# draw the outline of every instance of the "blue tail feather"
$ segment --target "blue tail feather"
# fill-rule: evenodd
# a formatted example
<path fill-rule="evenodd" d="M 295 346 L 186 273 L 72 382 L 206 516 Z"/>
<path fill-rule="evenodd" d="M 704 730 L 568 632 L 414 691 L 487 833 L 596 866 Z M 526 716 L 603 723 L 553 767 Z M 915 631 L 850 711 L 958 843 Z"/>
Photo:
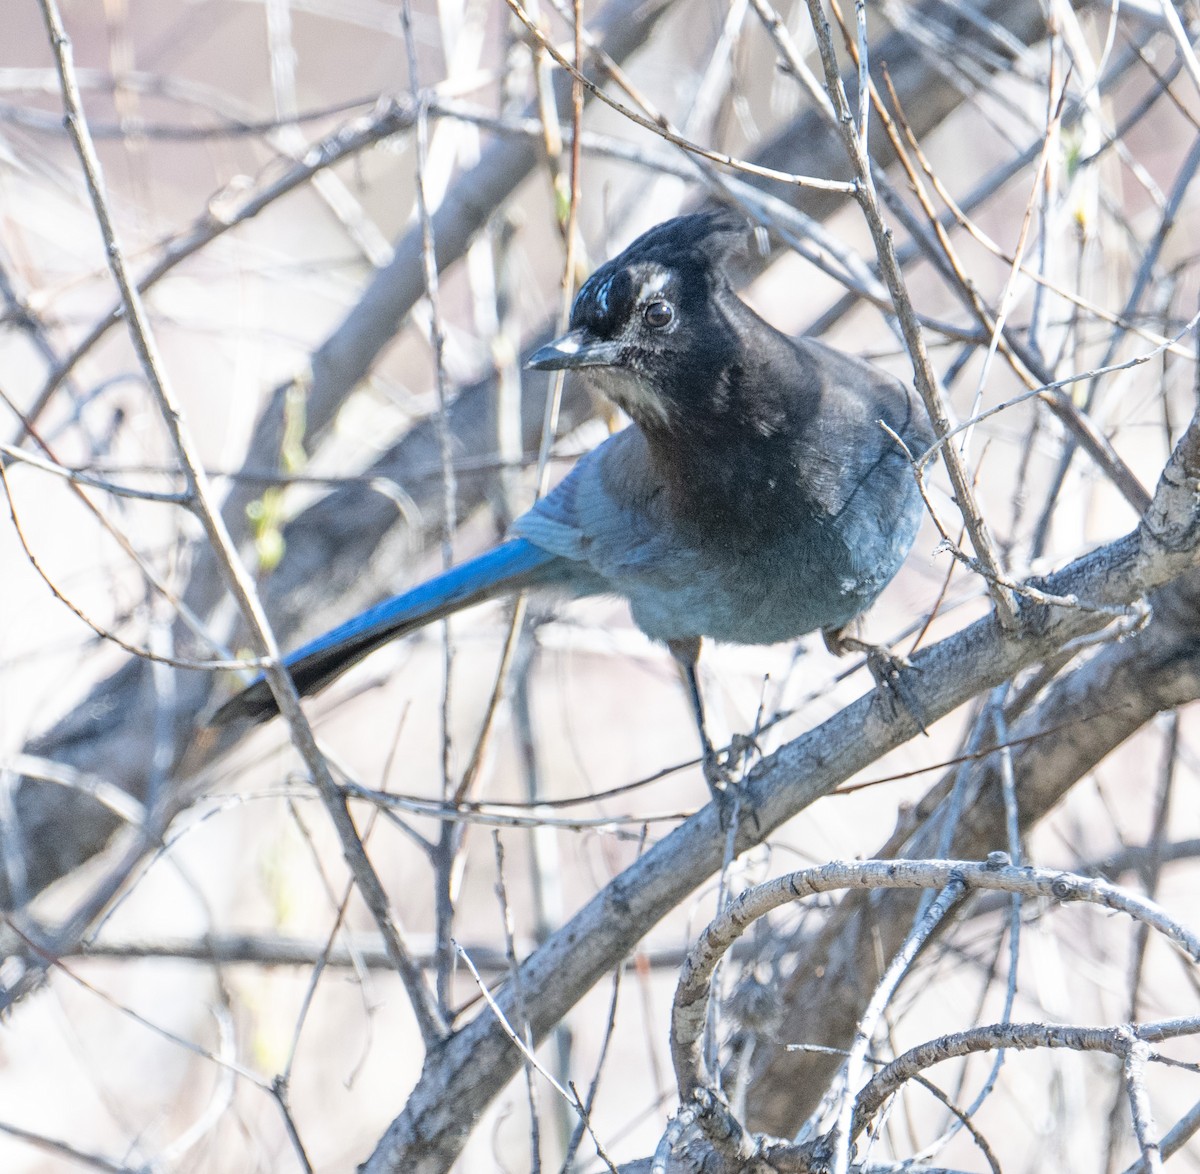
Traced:
<path fill-rule="evenodd" d="M 570 562 L 523 539 L 514 539 L 374 606 L 288 655 L 283 662 L 302 697 L 317 692 L 383 644 L 464 608 L 500 596 L 561 579 L 570 579 Z M 230 699 L 217 711 L 212 724 L 219 725 L 236 720 L 264 721 L 278 711 L 265 677 L 260 675 L 244 690 Z"/>

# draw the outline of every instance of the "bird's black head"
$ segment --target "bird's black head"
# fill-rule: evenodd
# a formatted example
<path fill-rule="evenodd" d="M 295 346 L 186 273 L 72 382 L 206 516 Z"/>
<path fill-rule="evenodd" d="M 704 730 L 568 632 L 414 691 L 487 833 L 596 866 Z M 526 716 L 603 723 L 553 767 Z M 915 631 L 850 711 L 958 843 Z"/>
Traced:
<path fill-rule="evenodd" d="M 708 212 L 676 218 L 647 231 L 613 259 L 598 268 L 580 290 L 573 305 L 569 332 L 536 352 L 526 364 L 535 369 L 585 369 L 602 391 L 644 428 L 668 427 L 700 389 L 713 387 L 715 378 L 729 363 L 738 339 L 725 314 L 731 302 L 737 302 L 724 270 L 729 254 L 750 241 L 750 227 L 744 219 L 730 212 Z"/>

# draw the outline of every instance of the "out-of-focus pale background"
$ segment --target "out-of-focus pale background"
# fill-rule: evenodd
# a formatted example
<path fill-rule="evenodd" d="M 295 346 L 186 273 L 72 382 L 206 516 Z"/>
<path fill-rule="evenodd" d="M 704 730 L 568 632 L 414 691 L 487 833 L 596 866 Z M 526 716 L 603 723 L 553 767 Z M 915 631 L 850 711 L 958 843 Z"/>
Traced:
<path fill-rule="evenodd" d="M 269 957 L 281 937 L 320 949 L 335 927 L 347 877 L 329 824 L 277 722 L 195 776 L 161 847 L 129 879 L 89 942 L 143 946 L 153 957 L 65 958 L 0 1028 L 0 1169 L 15 1174 L 80 1168 L 274 1172 L 301 1169 L 272 1085 L 282 1080 L 291 1118 L 314 1170 L 346 1171 L 365 1158 L 417 1079 L 424 1055 L 401 984 L 385 965 L 284 965 Z M 1056 99 L 1071 59 L 1070 99 L 1088 112 L 1062 129 L 1039 177 L 1037 153 L 973 207 L 974 222 L 1006 251 L 1016 250 L 1033 199 L 1027 261 L 1083 300 L 1073 305 L 1020 278 L 1004 301 L 1011 266 L 957 230 L 960 263 L 987 303 L 1026 327 L 1036 316 L 1044 355 L 1060 377 L 1099 363 L 1147 246 L 1171 219 L 1138 320 L 1169 337 L 1196 310 L 1196 202 L 1185 178 L 1200 102 L 1186 69 L 1142 112 L 1176 45 L 1152 13 L 1120 13 L 1106 51 L 1110 7 L 1082 5 L 1053 49 L 1039 37 L 922 139 L 933 169 L 960 200 L 1045 134 L 1048 84 Z M 318 141 L 411 89 L 398 5 L 370 0 L 75 0 L 62 7 L 121 245 L 139 277 L 175 243 L 240 209 Z M 7 308 L 0 317 L 0 439 L 38 454 L 15 413 L 31 413 L 53 461 L 142 489 L 181 489 L 175 456 L 125 330 L 111 328 L 39 406 L 49 377 L 117 302 L 96 223 L 68 137 L 39 4 L 6 0 L 0 37 L 0 262 Z M 202 246 L 146 294 L 164 369 L 219 493 L 227 492 L 265 402 L 350 315 L 414 218 L 414 138 L 408 130 L 358 152 Z M 187 586 L 200 527 L 176 505 L 87 491 L 103 521 L 63 479 L 10 461 L 6 479 L 14 520 L 0 521 L 0 819 L 10 819 L 21 753 L 76 707 L 124 697 L 97 687 L 129 660 L 52 594 L 45 580 L 105 631 L 169 655 L 175 613 L 112 534 L 117 533 L 176 592 Z M 617 788 L 695 759 L 695 731 L 669 656 L 640 635 L 619 602 L 593 601 L 556 608 L 536 603 L 536 651 L 516 666 L 516 699 L 501 704 L 473 798 L 527 800 L 529 733 L 542 800 Z M 434 628 L 382 652 L 308 707 L 330 758 L 362 785 L 437 799 L 464 774 L 489 705 L 509 612 L 495 604 L 452 621 L 449 699 L 444 701 L 445 634 Z M 678 0 L 625 67 L 646 98 L 698 141 L 749 158 L 808 103 L 747 5 Z M 561 306 L 562 249 L 549 170 L 542 162 L 497 208 L 470 254 L 442 274 L 446 377 L 452 396 L 552 323 Z M 981 501 L 1015 575 L 1052 568 L 1131 529 L 1137 517 L 1084 455 L 1055 486 L 1065 432 L 1046 411 L 1025 403 L 984 422 L 969 443 Z M 503 830 L 504 876 L 520 956 L 708 796 L 694 763 L 645 788 L 550 814 L 582 825 Z M 715 911 L 715 881 L 649 932 L 625 975 L 592 1125 L 616 1162 L 650 1154 L 675 1103 L 666 1040 L 677 953 Z M 1178 844 L 1200 835 L 1194 714 L 1180 712 L 1172 797 L 1163 826 L 1154 828 L 1166 718 L 1156 719 L 1079 783 L 1029 840 L 1031 862 L 1080 868 L 1152 838 Z M 1106 1169 L 1106 1110 L 1119 1091 L 1111 1060 L 1065 1051 L 1014 1055 L 976 1121 L 1011 1171 Z M 865 778 L 905 777 L 818 802 L 733 867 L 734 888 L 814 862 L 873 854 L 955 755 L 972 714 L 958 713 L 874 765 Z M 713 721 L 722 738 L 783 712 L 759 743 L 764 753 L 818 724 L 872 686 L 863 667 L 833 659 L 816 636 L 793 648 L 707 648 L 703 675 Z M 1101 1024 L 1129 1019 L 1132 928 L 1085 911 L 1027 910 L 1014 1018 Z M 279 507 L 294 516 L 437 410 L 427 306 L 421 303 L 338 411 Z M 522 112 L 534 92 L 530 54 L 501 0 L 420 2 L 412 14 L 421 85 L 479 115 Z M 999 1015 L 1004 983 L 988 980 L 1006 914 L 981 913 L 929 956 L 904 995 L 895 1048 Z M 1095 422 L 1151 489 L 1195 401 L 1187 355 L 1161 355 L 1108 379 Z M 699 184 L 587 150 L 582 157 L 580 273 L 704 194 Z M 868 618 L 867 635 L 904 649 L 942 598 L 922 647 L 986 613 L 981 582 L 953 565 L 927 523 L 904 570 Z M 455 867 L 455 939 L 502 975 L 504 939 L 491 828 L 466 824 Z M 376 817 L 368 849 L 416 952 L 433 944 L 435 869 L 403 828 Z M 744 297 L 780 330 L 802 332 L 838 303 L 844 287 L 795 254 L 784 254 L 745 288 Z M 459 1169 L 531 1169 L 527 1093 L 515 1080 L 474 1127 Z M 429 123 L 426 198 L 470 200 L 470 173 L 497 132 L 434 112 Z M 930 332 L 930 350 L 960 419 L 1023 390 L 998 358 L 980 387 L 985 351 Z M 611 983 L 599 984 L 540 1053 L 559 1078 L 589 1087 L 608 1020 Z M 1139 1013 L 1148 1019 L 1196 1014 L 1196 976 L 1152 940 L 1140 975 Z M 911 379 L 911 365 L 878 311 L 862 301 L 839 316 L 824 337 Z M 457 528 L 455 557 L 481 550 L 533 496 L 529 462 Z M 51 926 L 86 900 L 120 848 L 77 866 L 21 913 Z M 442 565 L 438 544 L 363 569 L 365 597 L 417 581 Z M 932 266 L 915 260 L 905 269 L 920 313 L 964 325 L 961 306 Z M 1148 1076 L 1158 1122 L 1167 1126 L 1198 1099 L 1194 1073 L 1155 1069 Z M 1184 852 L 1159 878 L 1156 899 L 1195 928 L 1197 873 Z M 554 475 L 616 422 L 580 409 L 555 452 Z M 667 147 L 594 103 L 583 125 L 662 159 Z M 540 1082 L 544 1161 L 556 1168 L 573 1121 Z M 247 935 L 242 960 L 217 963 L 174 956 L 210 936 Z M 824 227 L 871 263 L 862 217 L 848 199 Z M 145 739 L 161 786 L 180 744 L 169 723 Z M 897 1130 L 937 1132 L 938 1105 L 913 1097 Z M 343 600 L 323 598 L 318 629 L 366 602 L 349 587 Z M 965 1135 L 938 1159 L 969 1170 L 985 1168 Z M 371 919 L 355 897 L 345 915 L 355 939 L 373 946 Z M 450 984 L 455 1005 L 479 999 L 473 978 L 459 965 Z M 812 51 L 803 5 L 783 13 L 801 48 Z M 1137 44 L 1145 59 L 1092 84 L 1084 60 L 1102 77 Z M 1030 544 L 1050 494 L 1058 497 L 1035 561 Z M 930 494 L 942 517 L 957 519 L 939 471 Z M 418 506 L 382 480 L 376 489 L 401 515 Z M 867 4 L 872 29 L 910 6 Z M 1154 349 L 1143 337 L 1125 337 L 1117 361 Z M 435 843 L 441 824 L 405 815 L 409 827 Z M 174 687 L 165 667 L 152 676 L 164 707 Z M 219 640 L 233 637 L 228 605 L 212 621 Z M 965 1077 L 968 1102 L 986 1072 L 986 1057 Z M 567 27 L 547 9 L 541 16 L 563 45 Z M 1200 1171 L 1195 1150 L 1171 1168 Z M 1119 1127 L 1113 1153 L 1135 1153 Z M 598 1169 L 585 1141 L 579 1169 Z"/>

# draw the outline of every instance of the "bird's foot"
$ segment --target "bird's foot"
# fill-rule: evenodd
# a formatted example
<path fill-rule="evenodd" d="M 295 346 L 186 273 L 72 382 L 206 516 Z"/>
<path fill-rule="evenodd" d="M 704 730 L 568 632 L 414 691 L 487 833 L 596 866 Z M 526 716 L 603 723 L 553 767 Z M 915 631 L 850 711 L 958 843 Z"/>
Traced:
<path fill-rule="evenodd" d="M 916 723 L 922 734 L 928 735 L 927 717 L 912 685 L 912 679 L 904 670 L 919 671 L 906 656 L 893 654 L 885 647 L 875 647 L 866 653 L 868 667 L 879 691 L 892 700 L 893 706 L 898 703 Z"/>
<path fill-rule="evenodd" d="M 754 754 L 762 754 L 754 735 L 734 734 L 725 750 L 718 751 L 710 744 L 705 745 L 702 760 L 702 766 L 705 779 L 714 798 L 739 784 L 745 773 L 745 762 Z"/>
<path fill-rule="evenodd" d="M 928 734 L 926 715 L 912 686 L 910 677 L 904 670 L 920 671 L 905 655 L 895 653 L 885 645 L 874 644 L 849 635 L 843 630 L 833 632 L 827 631 L 823 633 L 827 647 L 836 655 L 858 653 L 865 656 L 868 668 L 880 693 L 891 701 L 893 708 L 900 705 L 916 723 L 923 734 Z"/>
<path fill-rule="evenodd" d="M 719 752 L 709 744 L 705 746 L 702 762 L 703 774 L 713 800 L 717 806 L 723 828 L 728 828 L 735 822 L 742 808 L 742 781 L 745 775 L 745 762 L 753 754 L 761 754 L 761 749 L 752 735 L 734 734 L 727 748 Z M 751 813 L 756 825 L 758 819 Z"/>

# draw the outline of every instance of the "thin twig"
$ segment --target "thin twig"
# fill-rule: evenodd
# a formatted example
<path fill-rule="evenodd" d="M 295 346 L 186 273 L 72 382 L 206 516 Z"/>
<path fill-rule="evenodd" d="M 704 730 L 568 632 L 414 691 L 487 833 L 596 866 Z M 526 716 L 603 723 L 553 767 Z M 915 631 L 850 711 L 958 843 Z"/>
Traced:
<path fill-rule="evenodd" d="M 859 1099 L 859 1087 L 866 1064 L 866 1055 L 885 1010 L 917 954 L 948 913 L 962 898 L 966 890 L 965 882 L 954 876 L 915 923 L 878 983 L 855 1029 L 854 1036 L 840 1080 L 843 1084 L 842 1100 L 831 1136 L 822 1143 L 833 1148 L 833 1174 L 848 1174 L 853 1148 L 853 1119 Z"/>
<path fill-rule="evenodd" d="M 212 497 L 197 449 L 166 377 L 141 297 L 128 272 L 107 205 L 99 162 L 89 135 L 74 72 L 71 45 L 64 28 L 56 0 L 39 0 L 59 74 L 68 130 L 80 160 L 114 280 L 119 288 L 132 342 L 140 360 L 150 390 L 160 410 L 185 477 L 192 510 L 202 526 L 226 584 L 247 623 L 256 649 L 264 659 L 264 672 L 297 746 L 325 803 L 341 841 L 345 858 L 388 946 L 408 992 L 424 1041 L 430 1047 L 443 1037 L 446 1027 L 435 1009 L 421 973 L 409 959 L 394 922 L 385 891 L 362 846 L 345 801 L 334 784 L 302 710 L 291 678 L 279 663 L 277 650 L 266 616 Z"/>
<path fill-rule="evenodd" d="M 710 162 L 722 165 L 758 178 L 773 180 L 795 187 L 848 194 L 853 194 L 853 184 L 798 175 L 754 164 L 746 160 L 706 148 L 688 140 L 608 95 L 593 81 L 577 71 L 571 62 L 552 45 L 517 0 L 506 0 L 510 8 L 526 28 L 537 43 L 565 70 L 580 81 L 593 95 L 631 121 L 686 151 Z"/>
<path fill-rule="evenodd" d="M 481 994 L 491 1012 L 510 1041 L 518 1050 L 525 1061 L 546 1080 L 559 1096 L 578 1113 L 595 1145 L 599 1155 L 612 1174 L 618 1174 L 599 1139 L 593 1131 L 588 1113 L 576 1093 L 563 1087 L 557 1080 L 540 1062 L 505 1017 L 503 1011 L 483 982 L 470 957 L 456 942 L 455 948 L 474 978 Z"/>
<path fill-rule="evenodd" d="M 835 108 L 843 142 L 858 179 L 854 191 L 872 236 L 882 272 L 888 286 L 914 367 L 915 384 L 928 412 L 937 437 L 945 436 L 951 425 L 935 379 L 922 336 L 893 247 L 892 237 L 882 218 L 865 142 L 857 136 L 837 65 L 830 30 L 818 0 L 806 0 L 824 68 L 827 91 Z M 1017 625 L 1016 606 L 1004 582 L 996 549 L 978 506 L 965 464 L 952 446 L 946 446 L 942 454 L 954 488 L 956 501 L 968 530 L 1002 626 L 1007 629 Z M 865 42 L 858 51 L 865 57 Z"/>

